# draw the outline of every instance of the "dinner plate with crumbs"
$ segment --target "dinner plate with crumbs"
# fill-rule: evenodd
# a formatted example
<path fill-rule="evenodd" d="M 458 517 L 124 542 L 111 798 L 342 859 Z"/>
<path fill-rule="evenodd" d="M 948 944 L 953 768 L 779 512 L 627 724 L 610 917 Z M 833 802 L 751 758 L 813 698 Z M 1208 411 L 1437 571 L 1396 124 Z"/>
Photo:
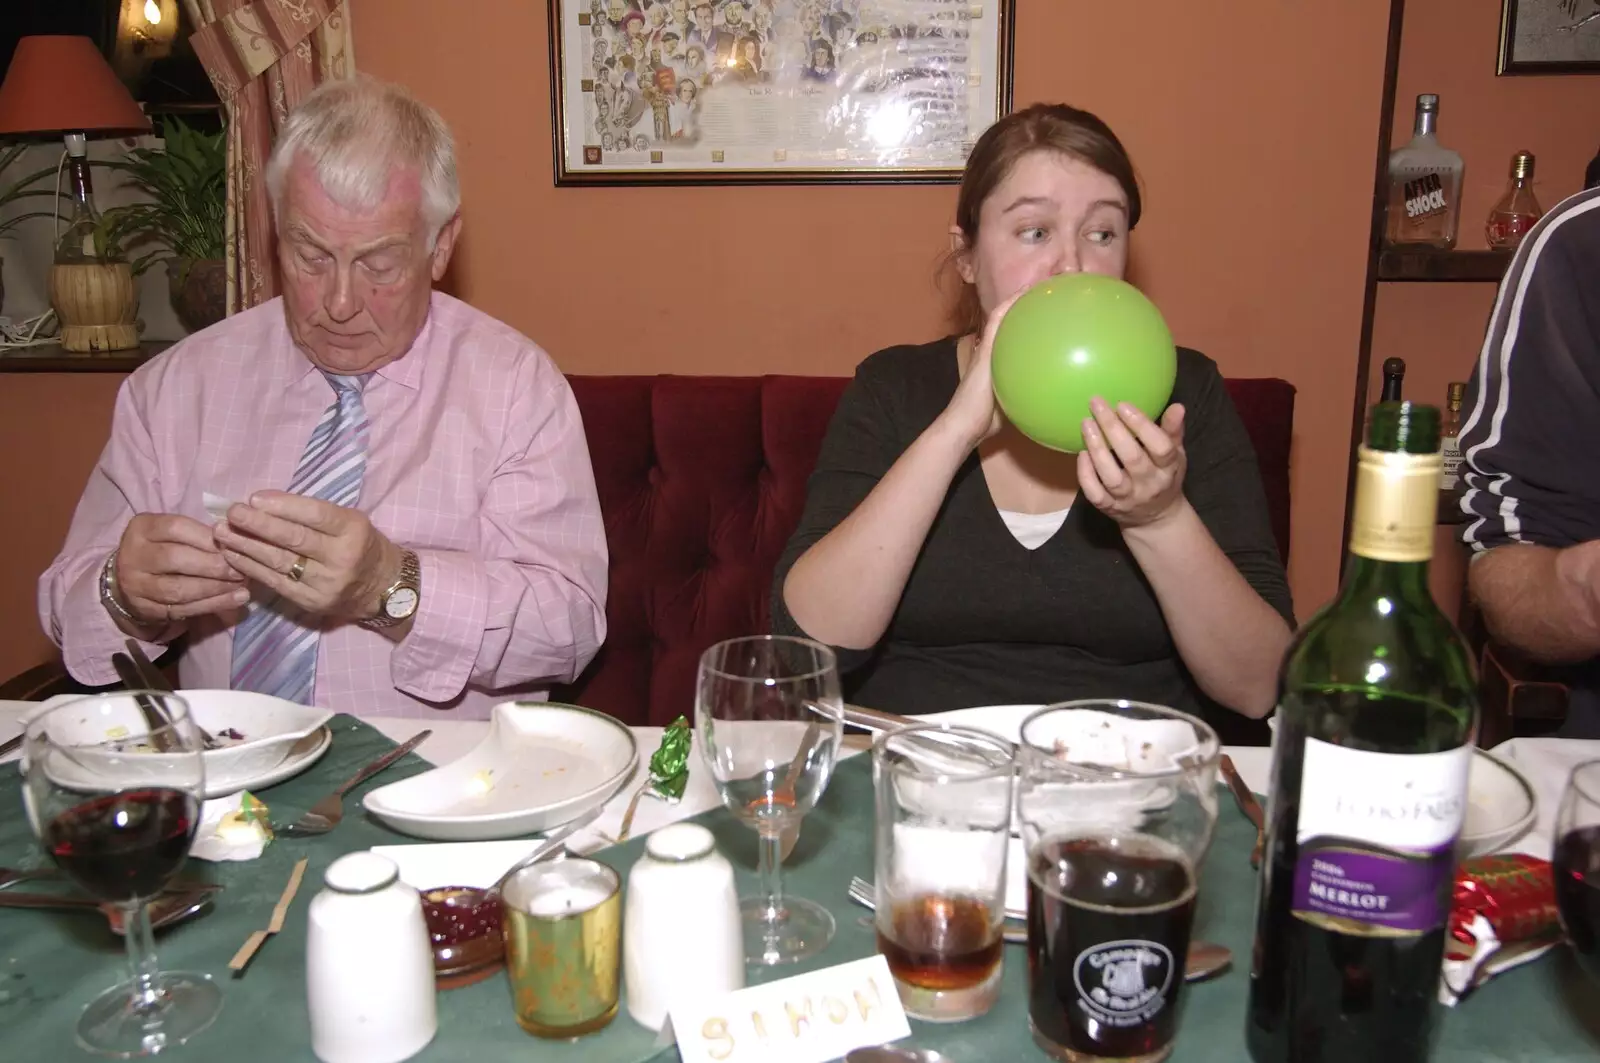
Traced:
<path fill-rule="evenodd" d="M 195 722 L 215 737 L 217 744 L 203 751 L 206 799 L 270 786 L 310 767 L 326 751 L 332 736 L 326 725 L 332 712 L 251 691 L 187 689 L 175 692 L 187 705 Z M 73 759 L 92 777 L 97 760 L 119 760 L 131 753 L 139 754 L 149 782 L 157 782 L 169 772 L 168 756 L 135 739 L 120 740 L 145 733 L 147 725 L 134 694 L 126 692 L 113 692 L 99 697 L 59 696 L 39 705 L 39 712 L 73 701 L 75 708 L 53 714 L 50 720 L 51 733 L 64 743 L 97 747 L 80 749 Z M 72 784 L 70 770 L 62 780 Z M 129 776 L 127 762 L 119 769 Z"/>
<path fill-rule="evenodd" d="M 438 841 L 477 841 L 518 837 L 552 829 L 581 816 L 612 798 L 634 773 L 639 757 L 632 730 L 609 716 L 586 708 L 552 703 L 505 702 L 492 709 L 489 733 L 479 745 L 456 761 L 369 792 L 362 803 L 372 816 L 400 833 Z"/>

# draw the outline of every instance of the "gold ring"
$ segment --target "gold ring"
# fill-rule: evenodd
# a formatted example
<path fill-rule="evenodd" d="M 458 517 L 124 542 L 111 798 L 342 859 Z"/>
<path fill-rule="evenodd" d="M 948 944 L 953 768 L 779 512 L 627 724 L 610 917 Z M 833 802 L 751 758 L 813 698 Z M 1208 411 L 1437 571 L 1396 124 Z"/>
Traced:
<path fill-rule="evenodd" d="M 295 561 L 286 574 L 290 580 L 296 582 L 300 582 L 304 575 L 308 559 L 304 556 L 297 556 Z"/>

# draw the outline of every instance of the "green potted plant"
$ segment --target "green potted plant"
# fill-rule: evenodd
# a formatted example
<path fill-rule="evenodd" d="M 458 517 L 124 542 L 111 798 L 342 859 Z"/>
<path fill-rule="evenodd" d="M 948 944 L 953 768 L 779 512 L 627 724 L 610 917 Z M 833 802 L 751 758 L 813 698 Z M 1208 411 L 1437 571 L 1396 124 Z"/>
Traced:
<path fill-rule="evenodd" d="M 126 183 L 146 194 L 148 201 L 108 209 L 104 215 L 106 246 L 125 249 L 148 243 L 156 246 L 128 259 L 136 275 L 160 260 L 167 264 L 172 305 L 183 325 L 193 333 L 221 320 L 226 312 L 225 240 L 226 228 L 226 149 L 224 133 L 206 134 L 173 117 L 162 121 L 164 147 L 132 149 L 124 159 L 99 164 L 122 173 Z"/>
<path fill-rule="evenodd" d="M 0 146 L 0 214 L 6 213 L 9 208 L 25 199 L 37 197 L 55 198 L 54 190 L 37 189 L 33 187 L 40 180 L 55 173 L 55 167 L 47 167 L 11 180 L 6 175 L 28 147 L 27 143 Z M 28 211 L 0 218 L 0 240 L 10 236 L 13 230 L 25 221 L 36 218 L 45 218 L 54 216 L 51 211 Z M 0 258 L 0 310 L 3 310 L 4 295 L 3 278 L 3 258 Z"/>

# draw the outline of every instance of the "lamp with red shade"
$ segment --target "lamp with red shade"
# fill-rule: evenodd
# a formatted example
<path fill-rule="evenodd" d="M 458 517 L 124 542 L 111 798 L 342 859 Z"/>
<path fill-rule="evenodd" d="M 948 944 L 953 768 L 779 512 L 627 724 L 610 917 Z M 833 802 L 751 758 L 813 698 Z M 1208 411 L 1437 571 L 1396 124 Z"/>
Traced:
<path fill-rule="evenodd" d="M 72 218 L 58 235 L 48 288 L 61 327 L 60 346 L 71 353 L 129 350 L 140 345 L 135 317 L 137 303 L 131 268 L 121 256 L 101 246 L 98 214 L 94 207 L 86 145 L 87 138 L 149 132 L 151 124 L 89 37 L 75 36 L 30 36 L 20 39 L 0 90 L 0 135 L 63 135 L 71 176 Z"/>

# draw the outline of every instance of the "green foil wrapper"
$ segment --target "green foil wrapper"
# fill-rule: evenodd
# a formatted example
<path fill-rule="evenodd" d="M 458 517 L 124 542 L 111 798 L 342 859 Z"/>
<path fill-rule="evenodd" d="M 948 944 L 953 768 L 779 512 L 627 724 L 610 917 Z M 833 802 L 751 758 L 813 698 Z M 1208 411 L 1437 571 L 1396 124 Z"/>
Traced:
<path fill-rule="evenodd" d="M 649 761 L 650 781 L 651 788 L 660 796 L 672 802 L 680 800 L 685 790 L 688 777 L 688 762 L 692 739 L 692 733 L 685 717 L 680 715 L 665 731 L 660 745 Z"/>

